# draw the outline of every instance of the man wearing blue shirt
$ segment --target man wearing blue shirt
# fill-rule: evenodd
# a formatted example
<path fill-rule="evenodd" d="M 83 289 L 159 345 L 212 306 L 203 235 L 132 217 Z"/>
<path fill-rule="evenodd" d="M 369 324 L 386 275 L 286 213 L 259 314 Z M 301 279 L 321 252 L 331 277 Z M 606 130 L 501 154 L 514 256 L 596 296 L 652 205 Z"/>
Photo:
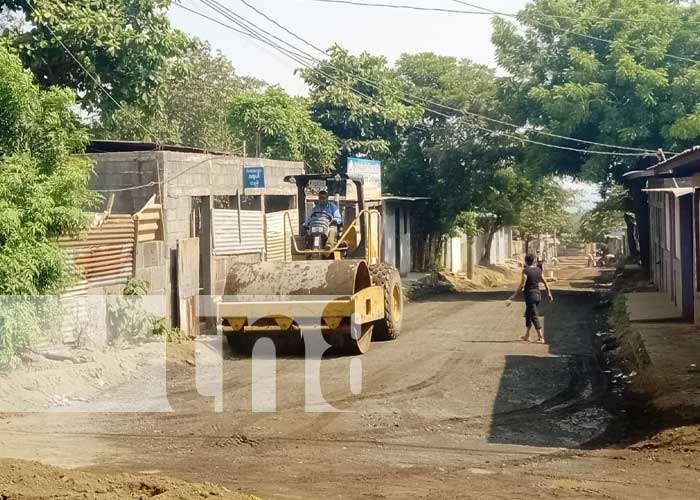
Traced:
<path fill-rule="evenodd" d="M 310 214 L 306 219 L 304 223 L 304 228 L 306 228 L 311 220 L 311 219 L 322 216 L 327 218 L 330 222 L 329 234 L 328 235 L 327 248 L 335 244 L 338 228 L 342 227 L 342 217 L 339 208 L 333 203 L 328 201 L 328 195 L 327 191 L 320 191 L 318 195 L 318 201 L 314 206 Z"/>

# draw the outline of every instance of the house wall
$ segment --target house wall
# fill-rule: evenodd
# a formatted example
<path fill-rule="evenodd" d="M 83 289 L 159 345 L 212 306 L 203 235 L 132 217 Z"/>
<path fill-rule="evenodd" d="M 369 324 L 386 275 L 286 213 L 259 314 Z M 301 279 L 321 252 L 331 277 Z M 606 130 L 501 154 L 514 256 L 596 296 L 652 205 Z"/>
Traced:
<path fill-rule="evenodd" d="M 471 239 L 463 236 L 447 237 L 442 264 L 447 270 L 453 273 L 471 273 L 470 266 L 479 265 L 485 252 L 486 237 L 482 235 Z M 501 265 L 513 258 L 514 243 L 512 239 L 512 227 L 508 226 L 499 230 L 494 236 L 490 253 L 488 257 L 488 265 Z M 521 250 L 524 245 L 520 244 Z"/>
<path fill-rule="evenodd" d="M 94 170 L 89 182 L 89 190 L 111 190 L 143 186 L 138 189 L 132 189 L 115 193 L 115 198 L 111 213 L 120 214 L 134 214 L 141 210 L 147 202 L 154 194 L 158 194 L 158 172 L 156 168 L 160 167 L 160 174 L 163 174 L 162 152 L 131 152 L 129 153 L 108 153 L 85 155 L 94 162 Z M 106 198 L 109 193 L 101 193 Z"/>
<path fill-rule="evenodd" d="M 694 286 L 694 261 L 693 256 L 694 252 L 693 231 L 693 195 L 687 195 L 679 199 L 679 212 L 680 216 L 679 220 L 680 238 L 679 236 L 681 270 L 680 276 L 681 292 L 680 290 L 682 304 L 681 309 L 685 320 L 694 321 L 695 309 Z"/>
<path fill-rule="evenodd" d="M 693 197 L 689 195 L 678 197 L 669 192 L 649 192 L 650 240 L 650 279 L 668 298 L 673 303 L 684 318 L 690 321 L 694 320 L 696 308 L 696 299 L 694 291 L 694 267 L 693 258 L 694 252 L 693 229 Z M 662 183 L 651 186 L 663 187 Z"/>
<path fill-rule="evenodd" d="M 405 275 L 412 271 L 412 247 L 411 243 L 412 231 L 412 214 L 410 206 L 403 204 L 399 204 L 385 201 L 382 206 L 383 220 L 383 261 L 398 268 L 401 274 Z M 400 245 L 400 261 L 397 261 L 397 245 Z M 397 232 L 399 233 L 397 242 Z"/>
<path fill-rule="evenodd" d="M 488 259 L 488 264 L 493 265 L 499 265 L 504 263 L 508 260 L 512 258 L 512 250 L 513 246 L 512 235 L 512 226 L 506 226 L 499 229 L 494 235 Z M 476 239 L 477 264 L 485 253 L 486 245 L 486 235 L 480 235 Z"/>

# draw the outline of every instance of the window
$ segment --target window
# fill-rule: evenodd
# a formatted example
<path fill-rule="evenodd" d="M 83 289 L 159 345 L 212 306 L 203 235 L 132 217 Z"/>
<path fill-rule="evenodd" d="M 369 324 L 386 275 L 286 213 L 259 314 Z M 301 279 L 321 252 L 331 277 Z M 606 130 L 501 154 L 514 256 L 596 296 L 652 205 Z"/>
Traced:
<path fill-rule="evenodd" d="M 403 210 L 403 230 L 404 234 L 407 234 L 408 232 L 408 210 L 409 209 L 405 208 Z"/>
<path fill-rule="evenodd" d="M 280 195 L 265 195 L 265 213 L 273 213 L 283 211 L 292 210 L 296 208 L 296 196 Z"/>
<path fill-rule="evenodd" d="M 238 207 L 238 195 L 232 195 L 228 196 L 214 196 L 214 209 L 221 209 L 236 210 Z M 262 198 L 258 195 L 252 196 L 240 195 L 240 202 L 241 210 L 253 210 L 260 211 L 262 207 Z"/>

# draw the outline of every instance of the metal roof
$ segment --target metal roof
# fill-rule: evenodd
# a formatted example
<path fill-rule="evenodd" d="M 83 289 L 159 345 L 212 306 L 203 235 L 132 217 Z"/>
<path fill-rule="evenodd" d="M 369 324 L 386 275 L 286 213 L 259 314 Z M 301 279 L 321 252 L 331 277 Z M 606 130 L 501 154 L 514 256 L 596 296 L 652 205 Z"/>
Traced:
<path fill-rule="evenodd" d="M 695 187 L 670 187 L 668 188 L 656 188 L 642 189 L 643 192 L 663 192 L 672 193 L 675 197 L 680 197 L 694 193 Z"/>
<path fill-rule="evenodd" d="M 664 174 L 688 174 L 688 173 L 700 171 L 700 146 L 694 146 L 648 169 L 651 170 L 657 175 Z"/>
<path fill-rule="evenodd" d="M 188 147 L 175 145 L 159 144 L 151 142 L 113 140 L 91 140 L 86 147 L 86 152 L 92 154 L 122 152 L 160 151 L 167 151 L 188 153 L 218 155 L 228 155 L 229 153 L 210 151 L 199 148 Z"/>
<path fill-rule="evenodd" d="M 385 195 L 381 197 L 381 201 L 404 201 L 408 202 L 425 201 L 432 199 L 428 197 L 417 197 L 401 196 Z"/>
<path fill-rule="evenodd" d="M 636 170 L 625 173 L 622 177 L 625 179 L 629 179 L 632 180 L 641 178 L 652 177 L 654 174 L 654 172 L 649 170 Z M 653 168 L 655 167 L 650 167 Z"/>

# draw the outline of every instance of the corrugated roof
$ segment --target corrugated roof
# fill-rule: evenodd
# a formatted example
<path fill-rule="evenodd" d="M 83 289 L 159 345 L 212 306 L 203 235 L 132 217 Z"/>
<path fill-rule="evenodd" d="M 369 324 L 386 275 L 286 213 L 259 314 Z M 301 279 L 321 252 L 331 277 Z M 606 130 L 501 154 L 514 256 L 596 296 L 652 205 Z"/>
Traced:
<path fill-rule="evenodd" d="M 642 189 L 643 192 L 667 192 L 672 194 L 677 197 L 681 197 L 693 193 L 695 189 L 694 187 L 684 187 L 680 188 L 676 187 L 670 188 L 656 188 Z"/>
<path fill-rule="evenodd" d="M 86 146 L 86 152 L 92 154 L 123 152 L 156 151 L 168 151 L 199 154 L 222 155 L 227 155 L 228 153 L 204 150 L 205 149 L 173 145 L 160 144 L 149 142 L 132 141 L 110 140 L 93 140 Z"/>
<path fill-rule="evenodd" d="M 410 202 L 421 201 L 426 201 L 432 199 L 428 197 L 420 197 L 398 196 L 386 195 L 381 197 L 381 201 L 406 201 Z"/>
<path fill-rule="evenodd" d="M 636 171 L 631 171 L 626 173 L 621 176 L 625 179 L 635 179 L 642 178 L 651 177 L 654 175 L 653 171 L 647 170 L 634 170 Z"/>
<path fill-rule="evenodd" d="M 655 174 L 668 173 L 672 170 L 683 168 L 690 168 L 693 170 L 700 170 L 700 145 L 697 145 L 653 166 L 648 169 L 654 172 Z"/>

